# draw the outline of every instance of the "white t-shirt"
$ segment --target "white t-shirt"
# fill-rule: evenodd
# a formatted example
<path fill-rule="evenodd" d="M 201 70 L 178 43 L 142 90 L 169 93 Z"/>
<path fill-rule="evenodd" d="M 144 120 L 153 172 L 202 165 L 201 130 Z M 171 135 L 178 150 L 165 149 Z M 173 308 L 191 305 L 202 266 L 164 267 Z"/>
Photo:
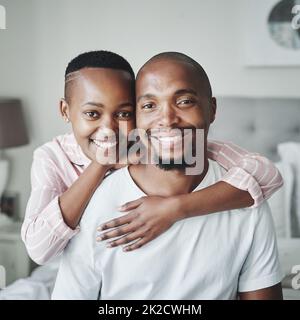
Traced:
<path fill-rule="evenodd" d="M 81 230 L 70 242 L 64 252 L 53 293 L 52 299 L 196 299 L 236 299 L 238 292 L 252 291 L 272 286 L 280 282 L 282 278 L 280 269 L 275 235 L 273 223 L 268 205 L 264 204 L 256 209 L 235 210 L 180 220 L 163 234 L 139 249 L 129 252 L 123 252 L 122 247 L 106 248 L 106 242 L 96 243 L 96 228 L 102 223 L 121 215 L 116 208 L 128 201 L 134 200 L 145 195 L 133 181 L 127 167 L 117 171 L 105 179 L 92 198 L 84 214 L 80 224 Z M 223 170 L 216 162 L 209 160 L 209 169 L 204 179 L 195 190 L 199 190 L 212 184 L 219 180 L 223 174 Z"/>

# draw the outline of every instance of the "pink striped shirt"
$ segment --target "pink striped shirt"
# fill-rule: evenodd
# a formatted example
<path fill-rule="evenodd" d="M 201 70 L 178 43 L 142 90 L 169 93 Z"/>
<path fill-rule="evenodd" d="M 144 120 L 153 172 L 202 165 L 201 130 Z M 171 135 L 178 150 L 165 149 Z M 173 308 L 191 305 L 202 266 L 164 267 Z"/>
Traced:
<path fill-rule="evenodd" d="M 32 191 L 27 206 L 21 233 L 29 255 L 37 264 L 44 264 L 60 254 L 64 249 L 71 238 L 79 232 L 79 226 L 73 231 L 64 221 L 58 200 L 59 196 L 67 190 L 75 181 L 90 163 L 89 159 L 85 156 L 72 133 L 59 136 L 35 150 L 31 173 L 31 179 Z M 282 177 L 276 167 L 267 159 L 255 153 L 250 153 L 234 144 L 215 141 L 210 141 L 208 145 L 209 157 L 217 162 L 227 170 L 222 180 L 242 190 L 248 190 L 255 202 L 254 206 L 258 205 L 265 199 L 271 196 L 283 183 Z"/>

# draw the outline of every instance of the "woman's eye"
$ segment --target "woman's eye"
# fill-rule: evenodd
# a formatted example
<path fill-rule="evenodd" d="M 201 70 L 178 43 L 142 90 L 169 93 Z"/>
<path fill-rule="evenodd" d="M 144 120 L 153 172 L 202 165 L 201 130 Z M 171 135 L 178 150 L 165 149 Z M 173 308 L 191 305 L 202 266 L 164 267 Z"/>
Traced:
<path fill-rule="evenodd" d="M 87 111 L 89 112 L 85 112 L 85 116 L 86 114 L 89 118 L 96 119 L 99 117 L 99 113 L 97 112 L 91 111 Z"/>
<path fill-rule="evenodd" d="M 122 111 L 117 113 L 117 117 L 121 119 L 131 119 L 133 115 L 133 113 L 128 111 Z"/>

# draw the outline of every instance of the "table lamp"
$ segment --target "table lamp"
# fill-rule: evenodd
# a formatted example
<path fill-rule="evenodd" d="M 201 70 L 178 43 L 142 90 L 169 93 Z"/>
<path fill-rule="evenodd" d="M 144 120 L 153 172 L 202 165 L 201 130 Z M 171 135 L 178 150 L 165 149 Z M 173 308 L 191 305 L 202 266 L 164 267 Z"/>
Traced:
<path fill-rule="evenodd" d="M 0 98 L 0 200 L 4 191 L 8 180 L 9 172 L 9 163 L 8 159 L 4 156 L 4 148 L 10 148 L 15 147 L 27 144 L 29 142 L 22 111 L 20 101 L 16 99 L 6 99 Z"/>

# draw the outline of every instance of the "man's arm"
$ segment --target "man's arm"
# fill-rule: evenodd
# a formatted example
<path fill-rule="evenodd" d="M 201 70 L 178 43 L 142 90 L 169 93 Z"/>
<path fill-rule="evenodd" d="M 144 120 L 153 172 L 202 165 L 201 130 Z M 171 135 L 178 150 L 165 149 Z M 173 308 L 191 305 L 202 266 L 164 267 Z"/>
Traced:
<path fill-rule="evenodd" d="M 281 283 L 276 284 L 276 285 L 262 289 L 254 291 L 244 292 L 239 293 L 239 296 L 240 300 L 283 300 Z"/>

